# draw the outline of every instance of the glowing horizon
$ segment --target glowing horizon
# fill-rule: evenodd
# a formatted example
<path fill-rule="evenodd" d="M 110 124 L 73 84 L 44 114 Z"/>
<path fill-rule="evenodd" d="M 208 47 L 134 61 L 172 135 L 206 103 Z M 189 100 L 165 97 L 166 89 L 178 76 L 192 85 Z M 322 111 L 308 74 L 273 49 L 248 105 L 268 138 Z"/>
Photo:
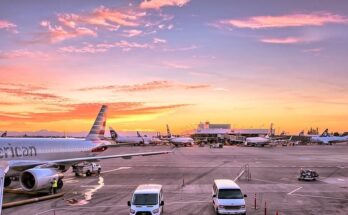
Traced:
<path fill-rule="evenodd" d="M 56 2 L 45 1 L 35 4 L 23 1 L 2 2 L 0 10 L 0 131 L 34 131 L 45 129 L 52 131 L 69 132 L 88 131 L 101 105 L 109 104 L 108 125 L 123 130 L 165 131 L 165 125 L 170 124 L 174 134 L 194 129 L 199 122 L 228 123 L 235 128 L 268 128 L 270 123 L 274 123 L 277 132 L 285 131 L 294 134 L 312 127 L 341 132 L 348 131 L 348 72 L 347 50 L 348 42 L 348 5 L 339 1 L 319 1 L 314 10 L 310 1 L 286 1 L 281 4 L 272 4 L 272 0 L 267 5 L 251 1 L 206 1 L 188 0 L 116 1 L 91 1 L 87 3 L 81 0 Z"/>

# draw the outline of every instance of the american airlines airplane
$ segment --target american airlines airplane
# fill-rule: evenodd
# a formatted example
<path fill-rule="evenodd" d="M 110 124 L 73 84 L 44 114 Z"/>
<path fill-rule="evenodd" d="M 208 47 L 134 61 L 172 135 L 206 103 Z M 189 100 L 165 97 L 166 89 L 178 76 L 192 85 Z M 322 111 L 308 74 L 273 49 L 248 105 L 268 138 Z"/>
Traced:
<path fill-rule="evenodd" d="M 97 161 L 102 159 L 121 158 L 128 159 L 134 156 L 143 156 L 167 154 L 172 151 L 162 151 L 141 153 L 137 153 L 110 155 L 97 155 L 109 148 L 117 145 L 105 140 L 104 136 L 106 121 L 106 116 L 107 106 L 103 105 L 88 135 L 85 139 L 64 138 L 0 138 L 0 215 L 3 196 L 3 188 L 10 185 L 12 176 L 18 177 L 21 188 L 27 191 L 37 191 L 49 189 L 51 180 L 54 178 L 58 179 L 58 188 L 63 188 L 63 172 L 67 171 L 72 166 L 85 161 Z"/>
<path fill-rule="evenodd" d="M 138 135 L 136 136 L 122 136 L 118 135 L 118 133 L 111 127 L 109 127 L 111 138 L 111 139 L 117 143 L 121 143 L 137 145 L 149 144 L 149 142 L 145 142 L 144 138 Z"/>
<path fill-rule="evenodd" d="M 192 138 L 188 137 L 176 137 L 172 136 L 171 132 L 170 131 L 169 127 L 167 124 L 167 128 L 168 140 L 169 142 L 176 146 L 193 146 L 194 144 L 194 140 Z"/>
<path fill-rule="evenodd" d="M 323 135 L 317 136 L 312 136 L 311 138 L 311 142 L 315 142 L 323 144 L 327 144 L 332 145 L 333 143 L 344 142 L 348 142 L 348 136 L 330 136 L 327 128 L 322 134 Z"/>

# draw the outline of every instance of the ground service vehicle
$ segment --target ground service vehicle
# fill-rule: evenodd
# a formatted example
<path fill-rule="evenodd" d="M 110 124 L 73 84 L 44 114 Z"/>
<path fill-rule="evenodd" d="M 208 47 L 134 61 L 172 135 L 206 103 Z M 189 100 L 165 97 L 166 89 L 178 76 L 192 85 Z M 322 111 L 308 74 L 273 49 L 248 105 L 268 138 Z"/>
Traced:
<path fill-rule="evenodd" d="M 316 180 L 317 177 L 319 177 L 319 175 L 316 171 L 308 169 L 301 169 L 300 172 L 300 176 L 299 174 L 298 180 L 311 181 Z"/>
<path fill-rule="evenodd" d="M 244 197 L 247 197 L 247 195 L 243 195 L 241 191 L 239 186 L 233 181 L 228 179 L 216 179 L 215 181 L 214 179 L 214 184 L 212 190 L 212 194 L 213 206 L 215 210 L 217 215 L 220 214 L 240 214 L 245 215 L 246 213 L 246 209 Z"/>
<path fill-rule="evenodd" d="M 93 174 L 98 174 L 98 176 L 101 172 L 101 166 L 99 164 L 92 162 L 84 162 L 73 166 L 73 171 L 75 174 L 75 176 L 85 175 L 87 176 L 91 176 Z"/>
<path fill-rule="evenodd" d="M 139 185 L 134 192 L 131 201 L 128 201 L 128 205 L 130 208 L 130 215 L 159 215 L 163 214 L 163 209 L 164 203 L 163 196 L 162 185 L 154 184 L 145 184 L 143 185 Z"/>

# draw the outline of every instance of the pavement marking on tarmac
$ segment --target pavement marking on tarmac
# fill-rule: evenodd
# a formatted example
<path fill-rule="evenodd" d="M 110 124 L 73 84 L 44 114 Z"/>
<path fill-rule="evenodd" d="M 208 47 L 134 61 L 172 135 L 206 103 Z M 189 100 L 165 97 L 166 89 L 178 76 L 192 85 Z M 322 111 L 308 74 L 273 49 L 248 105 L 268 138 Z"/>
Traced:
<path fill-rule="evenodd" d="M 102 173 L 107 173 L 120 170 L 129 169 L 133 167 L 120 167 L 115 169 L 104 171 L 100 172 Z"/>
<path fill-rule="evenodd" d="M 297 191 L 303 188 L 304 187 L 299 187 L 297 188 L 292 191 L 287 194 L 290 195 L 291 195 Z"/>
<path fill-rule="evenodd" d="M 337 198 L 333 197 L 321 196 L 310 195 L 300 194 L 292 194 L 290 195 L 297 196 L 307 197 L 320 198 L 324 198 L 328 199 L 341 200 L 348 201 L 347 197 L 346 199 L 344 198 Z"/>

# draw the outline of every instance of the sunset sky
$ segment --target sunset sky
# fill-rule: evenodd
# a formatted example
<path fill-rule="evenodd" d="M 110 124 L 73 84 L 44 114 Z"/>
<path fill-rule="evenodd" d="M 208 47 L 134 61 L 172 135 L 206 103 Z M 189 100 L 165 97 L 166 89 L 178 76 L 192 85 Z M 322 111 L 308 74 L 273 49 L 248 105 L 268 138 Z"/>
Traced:
<path fill-rule="evenodd" d="M 169 0 L 107 1 L 63 0 L 59 1 L 39 0 L 1 0 L 0 5 L 0 131 L 35 131 L 43 129 L 69 132 L 88 131 L 102 103 L 109 105 L 108 124 L 118 130 L 164 131 L 166 123 L 170 125 L 174 133 L 179 133 L 195 128 L 199 122 L 208 120 L 213 123 L 231 123 L 234 128 L 268 128 L 272 121 L 277 132 L 284 130 L 290 133 L 297 133 L 310 127 L 328 128 L 332 131 L 348 131 L 348 0 L 264 0 L 260 1 L 244 0 Z"/>

